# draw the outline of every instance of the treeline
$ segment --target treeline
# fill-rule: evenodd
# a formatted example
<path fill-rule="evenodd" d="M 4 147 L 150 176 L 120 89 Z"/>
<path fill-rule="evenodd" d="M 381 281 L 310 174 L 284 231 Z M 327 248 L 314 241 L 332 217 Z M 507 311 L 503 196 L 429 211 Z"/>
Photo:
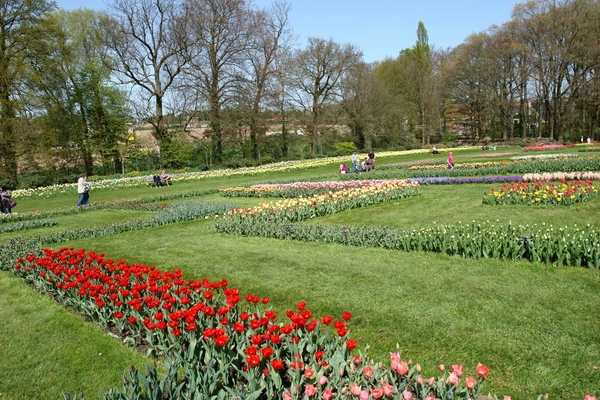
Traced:
<path fill-rule="evenodd" d="M 389 149 L 410 148 L 443 142 L 452 146 L 458 137 L 472 142 L 516 138 L 541 138 L 562 142 L 597 139 L 600 107 L 600 4 L 594 0 L 533 0 L 515 6 L 510 22 L 470 36 L 455 49 L 438 49 L 430 45 L 425 25 L 418 23 L 415 46 L 401 50 L 396 58 L 367 64 L 356 46 L 312 37 L 300 48 L 288 20 L 292 4 L 278 1 L 263 9 L 245 0 L 112 0 L 105 13 L 83 9 L 67 12 L 44 0 L 15 0 L 1 5 L 0 40 L 7 45 L 0 48 L 0 185 L 12 187 L 41 185 L 70 180 L 80 172 L 102 175 L 161 168 L 207 168 L 217 164 L 240 166 L 294 158 L 343 153 L 357 149 Z M 146 123 L 153 140 L 147 143 L 133 128 Z M 266 136 L 267 126 L 281 126 L 275 134 Z"/>

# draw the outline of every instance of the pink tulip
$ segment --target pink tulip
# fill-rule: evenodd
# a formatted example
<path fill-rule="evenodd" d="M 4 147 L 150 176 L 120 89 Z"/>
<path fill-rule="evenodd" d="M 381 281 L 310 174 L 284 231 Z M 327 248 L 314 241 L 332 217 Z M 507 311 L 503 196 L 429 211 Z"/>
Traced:
<path fill-rule="evenodd" d="M 283 400 L 292 400 L 292 396 L 290 392 L 288 391 L 287 391 L 283 393 Z"/>
<path fill-rule="evenodd" d="M 406 390 L 402 392 L 403 399 L 406 400 L 410 400 L 412 397 L 412 393 L 409 391 Z"/>
<path fill-rule="evenodd" d="M 384 392 L 382 388 L 372 388 L 370 389 L 371 395 L 374 399 L 378 399 L 382 397 L 384 394 Z"/>
<path fill-rule="evenodd" d="M 362 390 L 360 393 L 359 399 L 362 400 L 368 400 L 369 398 L 369 392 L 366 390 Z"/>
<path fill-rule="evenodd" d="M 452 373 L 459 377 L 462 375 L 463 371 L 463 366 L 455 364 L 453 364 L 452 367 Z"/>
<path fill-rule="evenodd" d="M 387 397 L 391 397 L 392 396 L 394 392 L 394 388 L 392 385 L 388 384 L 384 384 L 382 387 L 384 395 Z"/>
<path fill-rule="evenodd" d="M 305 389 L 304 393 L 307 397 L 311 397 L 315 395 L 317 391 L 317 389 L 314 385 L 310 384 L 305 385 Z"/>
<path fill-rule="evenodd" d="M 334 397 L 334 393 L 329 389 L 325 389 L 323 392 L 322 396 L 324 400 L 329 400 L 333 398 Z"/>
<path fill-rule="evenodd" d="M 325 376 L 321 376 L 319 379 L 319 384 L 321 385 L 325 385 L 327 382 L 327 377 Z"/>
<path fill-rule="evenodd" d="M 373 374 L 373 370 L 370 366 L 366 366 L 363 370 L 363 376 L 364 376 L 368 379 L 372 378 Z"/>
<path fill-rule="evenodd" d="M 354 383 L 350 385 L 350 390 L 353 395 L 358 396 L 360 395 L 361 391 L 361 386 L 355 383 Z"/>
<path fill-rule="evenodd" d="M 453 373 L 452 373 L 448 376 L 447 381 L 447 383 L 452 384 L 450 385 L 458 386 L 458 377 Z"/>
<path fill-rule="evenodd" d="M 468 389 L 472 389 L 475 387 L 476 383 L 476 379 L 470 376 L 466 378 L 466 386 Z"/>
<path fill-rule="evenodd" d="M 439 365 L 439 370 L 443 372 L 445 370 L 445 366 L 442 364 Z"/>
<path fill-rule="evenodd" d="M 404 361 L 399 361 L 396 366 L 395 370 L 398 374 L 402 376 L 406 375 L 409 371 L 409 369 L 408 364 Z"/>

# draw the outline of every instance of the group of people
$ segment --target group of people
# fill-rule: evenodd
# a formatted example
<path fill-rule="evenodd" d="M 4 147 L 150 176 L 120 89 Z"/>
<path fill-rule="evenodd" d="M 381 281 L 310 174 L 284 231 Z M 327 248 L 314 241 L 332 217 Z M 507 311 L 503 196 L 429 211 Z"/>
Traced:
<path fill-rule="evenodd" d="M 16 206 L 17 205 L 16 201 L 12 200 L 12 192 L 8 189 L 0 187 L 0 206 L 2 213 L 4 213 L 8 214 L 12 213 L 12 208 Z"/>
<path fill-rule="evenodd" d="M 156 171 L 153 175 L 153 179 L 156 187 L 159 187 L 164 185 L 169 186 L 170 186 L 170 177 L 166 172 L 166 170 L 162 170 L 162 173 L 159 175 Z"/>
<path fill-rule="evenodd" d="M 591 144 L 591 137 L 590 139 L 589 135 L 585 141 L 587 144 Z M 582 144 L 583 142 L 584 144 L 584 136 L 581 136 L 580 140 Z"/>
<path fill-rule="evenodd" d="M 369 151 L 368 155 L 360 163 L 359 156 L 355 150 L 351 156 L 351 163 L 352 167 L 350 168 L 344 164 L 340 164 L 340 173 L 357 173 L 369 171 L 375 169 L 375 155 L 373 151 Z"/>

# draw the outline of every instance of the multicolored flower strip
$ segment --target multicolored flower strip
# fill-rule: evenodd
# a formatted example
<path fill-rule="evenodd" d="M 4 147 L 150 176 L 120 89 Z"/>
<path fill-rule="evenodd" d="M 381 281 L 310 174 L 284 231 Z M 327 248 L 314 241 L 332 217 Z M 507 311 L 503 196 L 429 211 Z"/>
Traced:
<path fill-rule="evenodd" d="M 522 176 L 522 181 L 549 181 L 572 180 L 600 180 L 600 172 L 555 172 L 553 173 L 538 173 L 526 174 Z"/>
<path fill-rule="evenodd" d="M 226 213 L 222 218 L 229 219 L 233 218 L 237 221 L 251 223 L 258 221 L 280 222 L 285 223 L 300 221 L 355 208 L 362 207 L 387 201 L 391 201 L 412 196 L 418 195 L 420 186 L 417 182 L 405 181 L 383 181 L 372 185 L 351 187 L 335 191 L 331 191 L 309 197 L 303 197 L 281 200 L 275 203 L 266 201 L 253 208 L 237 208 Z"/>
<path fill-rule="evenodd" d="M 228 281 L 184 280 L 181 271 L 162 272 L 155 267 L 107 259 L 101 254 L 83 249 L 61 248 L 57 252 L 46 248 L 41 256 L 29 255 L 18 260 L 13 272 L 25 281 L 122 336 L 127 343 L 147 343 L 155 353 L 165 356 L 166 375 L 160 376 L 155 370 L 141 379 L 135 372 L 125 382 L 124 392 L 115 389 L 104 395 L 106 399 L 121 399 L 120 394 L 138 395 L 150 387 L 160 387 L 172 398 L 189 398 L 193 394 L 202 398 L 224 398 L 228 396 L 259 399 L 349 398 L 348 393 L 366 398 L 414 398 L 476 398 L 489 369 L 480 363 L 475 370 L 477 378 L 470 376 L 461 381 L 463 366 L 453 364 L 452 372 L 428 379 L 420 375 L 420 366 L 403 360 L 398 352 L 391 354 L 391 365 L 389 369 L 368 359 L 366 354 L 352 357 L 350 353 L 358 344 L 349 337 L 348 323 L 353 316 L 345 311 L 339 320 L 327 315 L 316 318 L 303 301 L 281 316 L 268 307 L 269 299 L 249 294 L 242 297 L 240 290 L 229 287 Z"/>
<path fill-rule="evenodd" d="M 490 205 L 569 205 L 586 201 L 598 195 L 598 189 L 593 185 L 593 181 L 589 180 L 584 181 L 578 180 L 569 181 L 563 180 L 557 183 L 546 181 L 542 181 L 529 183 L 525 182 L 515 182 L 505 183 L 497 190 L 492 186 L 491 193 L 484 193 L 483 203 Z"/>
<path fill-rule="evenodd" d="M 491 176 L 489 177 L 469 177 L 465 178 L 453 177 L 440 177 L 418 178 L 410 178 L 410 181 L 417 182 L 422 185 L 439 184 L 469 184 L 488 183 L 492 183 L 513 182 L 522 180 L 522 176 Z"/>
<path fill-rule="evenodd" d="M 557 159 L 574 158 L 578 156 L 575 154 L 570 154 L 566 153 L 564 154 L 538 154 L 534 155 L 514 156 L 509 159 L 512 160 L 529 160 L 550 159 Z"/>
<path fill-rule="evenodd" d="M 556 150 L 563 149 L 576 146 L 574 145 L 576 144 L 555 144 L 551 145 L 540 145 L 526 146 L 521 149 L 524 151 L 541 151 Z"/>
<path fill-rule="evenodd" d="M 257 184 L 245 187 L 243 186 L 219 189 L 220 195 L 224 197 L 281 197 L 285 198 L 316 195 L 328 192 L 334 192 L 350 188 L 371 187 L 371 186 L 392 184 L 395 182 L 402 184 L 407 182 L 403 180 L 390 181 L 378 180 L 358 180 L 354 181 L 335 181 L 313 182 L 273 183 L 275 184 Z"/>

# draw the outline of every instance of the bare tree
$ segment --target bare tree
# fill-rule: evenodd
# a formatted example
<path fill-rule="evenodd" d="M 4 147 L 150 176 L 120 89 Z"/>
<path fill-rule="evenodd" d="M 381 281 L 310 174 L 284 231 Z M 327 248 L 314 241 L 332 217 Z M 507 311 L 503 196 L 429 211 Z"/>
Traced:
<path fill-rule="evenodd" d="M 265 95 L 275 95 L 272 83 L 276 79 L 277 69 L 277 58 L 290 49 L 294 39 L 289 24 L 289 13 L 292 6 L 284 2 L 276 2 L 269 9 L 254 13 L 251 27 L 252 33 L 247 51 L 246 77 L 241 103 L 249 110 L 248 121 L 253 158 L 258 159 L 258 150 L 259 114 Z"/>
<path fill-rule="evenodd" d="M 305 49 L 297 51 L 294 57 L 293 64 L 292 96 L 296 104 L 302 108 L 306 114 L 310 114 L 310 121 L 308 131 L 312 138 L 311 150 L 314 155 L 317 151 L 319 126 L 322 122 L 323 113 L 326 106 L 340 100 L 342 96 L 342 82 L 347 72 L 362 60 L 362 52 L 350 44 L 341 45 L 331 40 L 310 37 Z"/>
<path fill-rule="evenodd" d="M 371 120 L 370 110 L 371 90 L 373 82 L 373 65 L 361 62 L 353 66 L 349 71 L 343 85 L 342 92 L 342 108 L 345 113 L 354 138 L 354 142 L 359 149 L 365 148 L 367 140 L 367 132 L 369 128 Z"/>
<path fill-rule="evenodd" d="M 198 90 L 200 97 L 205 99 L 208 105 L 213 149 L 212 153 L 215 161 L 220 162 L 222 158 L 222 152 L 225 130 L 223 110 L 228 107 L 233 108 L 236 104 L 236 96 L 239 92 L 240 85 L 244 77 L 243 66 L 250 43 L 250 37 L 253 12 L 244 0 L 187 0 L 186 7 L 188 20 L 190 21 L 189 37 L 194 43 L 190 66 L 187 73 L 190 78 L 190 90 Z"/>
<path fill-rule="evenodd" d="M 109 65 L 119 78 L 121 83 L 139 90 L 141 99 L 145 98 L 149 105 L 153 101 L 154 111 L 150 121 L 154 129 L 153 133 L 161 149 L 170 143 L 170 135 L 164 121 L 165 99 L 170 88 L 189 61 L 188 56 L 189 39 L 186 32 L 187 18 L 183 18 L 185 11 L 178 0 L 114 0 L 110 6 L 114 17 L 105 28 L 107 45 L 112 51 L 117 62 Z"/>
<path fill-rule="evenodd" d="M 569 111 L 569 99 L 574 98 L 579 86 L 588 75 L 593 63 L 582 62 L 591 38 L 597 31 L 597 27 L 590 22 L 589 7 L 594 6 L 590 0 L 575 0 L 560 2 L 553 0 L 536 0 L 515 6 L 512 17 L 522 25 L 522 39 L 531 54 L 533 71 L 541 89 L 540 96 L 547 121 L 546 126 L 547 136 L 562 142 L 567 120 L 566 115 Z"/>
<path fill-rule="evenodd" d="M 452 89 L 452 98 L 455 105 L 464 117 L 463 125 L 468 129 L 471 140 L 480 140 L 484 138 L 489 130 L 495 111 L 493 100 L 495 95 L 496 85 L 492 75 L 497 63 L 489 57 L 488 48 L 491 40 L 489 34 L 483 32 L 470 35 L 465 42 L 456 48 L 451 56 L 452 68 L 450 82 Z"/>

